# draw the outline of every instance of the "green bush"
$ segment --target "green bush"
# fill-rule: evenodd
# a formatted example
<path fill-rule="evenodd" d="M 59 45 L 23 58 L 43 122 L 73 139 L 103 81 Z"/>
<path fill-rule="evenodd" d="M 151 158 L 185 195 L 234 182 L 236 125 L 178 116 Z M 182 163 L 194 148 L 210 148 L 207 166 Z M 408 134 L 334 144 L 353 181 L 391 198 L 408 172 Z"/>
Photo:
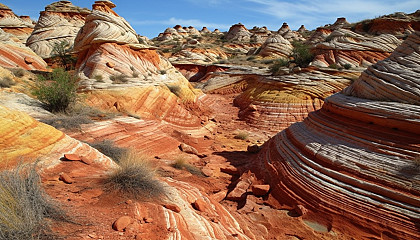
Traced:
<path fill-rule="evenodd" d="M 126 75 L 122 74 L 118 74 L 110 76 L 110 80 L 117 84 L 122 84 L 128 82 L 128 79 Z"/>
<path fill-rule="evenodd" d="M 52 59 L 57 59 L 61 67 L 65 68 L 67 70 L 71 70 L 77 61 L 77 58 L 73 57 L 70 53 L 70 43 L 67 41 L 62 41 L 54 44 L 51 54 Z"/>
<path fill-rule="evenodd" d="M 343 67 L 348 70 L 349 69 L 353 68 L 352 67 L 352 65 L 348 63 L 346 63 L 346 65 L 345 63 Z"/>
<path fill-rule="evenodd" d="M 14 85 L 17 84 L 9 77 L 5 77 L 1 79 L 0 82 L 0 88 L 9 88 Z"/>
<path fill-rule="evenodd" d="M 165 70 L 159 70 L 159 73 L 162 75 L 164 75 L 168 72 Z"/>
<path fill-rule="evenodd" d="M 54 71 L 46 76 L 46 77 L 39 75 L 34 88 L 33 93 L 40 101 L 46 105 L 47 110 L 54 112 L 66 112 L 71 104 L 75 103 L 77 96 L 76 89 L 77 91 L 77 86 L 76 79 L 63 69 L 62 68 L 58 68 L 53 70 Z"/>
<path fill-rule="evenodd" d="M 289 63 L 289 61 L 285 59 L 279 58 L 281 59 L 276 60 L 273 65 L 272 64 L 269 68 L 271 73 L 275 75 L 278 73 L 281 67 L 287 67 Z"/>
<path fill-rule="evenodd" d="M 65 218 L 65 214 L 58 206 L 44 191 L 41 186 L 41 182 L 40 177 L 37 172 L 35 164 L 31 166 L 22 164 L 12 170 L 8 170 L 0 172 L 0 239 L 15 240 L 56 239 L 50 228 L 50 223 L 49 219 L 63 221 Z"/>
<path fill-rule="evenodd" d="M 150 199 L 155 199 L 161 196 L 165 193 L 165 187 L 156 177 L 155 171 L 152 167 L 150 162 L 146 160 L 137 154 L 129 153 L 122 158 L 119 163 L 119 168 L 114 171 L 106 178 L 105 183 L 106 188 L 110 191 L 116 191 L 130 198 L 143 200 Z"/>
<path fill-rule="evenodd" d="M 331 63 L 328 67 L 333 69 L 337 69 L 340 67 L 336 64 L 334 63 L 332 65 Z"/>
<path fill-rule="evenodd" d="M 292 52 L 292 56 L 294 59 L 294 61 L 298 66 L 303 67 L 307 67 L 312 60 L 313 60 L 314 56 L 311 52 L 310 50 L 310 46 L 300 42 L 296 41 L 295 40 L 292 44 L 294 48 Z"/>

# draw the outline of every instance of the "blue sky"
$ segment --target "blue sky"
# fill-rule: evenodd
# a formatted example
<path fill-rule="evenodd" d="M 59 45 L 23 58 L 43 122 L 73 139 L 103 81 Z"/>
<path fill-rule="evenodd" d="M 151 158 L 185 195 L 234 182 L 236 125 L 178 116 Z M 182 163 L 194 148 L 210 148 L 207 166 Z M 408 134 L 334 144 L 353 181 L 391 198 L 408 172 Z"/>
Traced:
<path fill-rule="evenodd" d="M 227 31 L 231 25 L 240 22 L 249 28 L 256 26 L 266 26 L 271 30 L 276 30 L 281 27 L 283 22 L 287 22 L 292 29 L 297 29 L 303 23 L 309 30 L 330 23 L 334 23 L 337 17 L 346 17 L 349 22 L 355 22 L 365 19 L 400 11 L 408 13 L 414 12 L 420 8 L 420 0 L 348 0 L 344 1 L 322 0 L 245 0 L 241 1 L 227 0 L 182 0 L 178 1 L 148 0 L 139 1 L 119 0 L 113 0 L 117 6 L 114 10 L 128 21 L 139 34 L 147 36 L 151 38 L 156 36 L 165 29 L 180 24 L 184 26 L 193 26 L 200 29 L 205 25 L 211 30 L 218 28 L 222 31 Z M 1 0 L 2 3 L 8 6 L 18 15 L 27 15 L 36 20 L 44 7 L 55 1 L 41 0 Z M 72 0 L 73 5 L 90 8 L 94 0 Z"/>

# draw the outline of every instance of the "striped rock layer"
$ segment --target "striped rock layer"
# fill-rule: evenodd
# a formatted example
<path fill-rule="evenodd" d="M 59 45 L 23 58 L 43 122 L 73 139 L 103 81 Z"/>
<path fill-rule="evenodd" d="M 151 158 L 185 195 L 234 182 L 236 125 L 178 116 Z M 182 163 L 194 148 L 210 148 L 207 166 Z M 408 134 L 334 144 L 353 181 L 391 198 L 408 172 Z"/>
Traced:
<path fill-rule="evenodd" d="M 337 29 L 328 36 L 327 40 L 316 45 L 313 50 L 315 54 L 315 58 L 311 65 L 321 67 L 327 67 L 334 63 L 339 66 L 343 66 L 349 64 L 353 67 L 360 67 L 358 66 L 366 67 L 380 60 L 382 60 L 389 56 L 401 42 L 395 36 L 387 34 L 371 38 L 366 37 L 345 29 Z"/>
<path fill-rule="evenodd" d="M 0 131 L 2 135 L 0 139 L 0 166 L 3 167 L 13 165 L 21 161 L 32 161 L 39 159 L 44 167 L 51 167 L 59 163 L 59 160 L 64 154 L 71 153 L 77 154 L 91 160 L 102 164 L 109 167 L 116 166 L 109 158 L 101 154 L 96 150 L 84 143 L 78 141 L 66 135 L 62 132 L 48 125 L 39 122 L 25 113 L 16 110 L 12 110 L 0 105 Z"/>
<path fill-rule="evenodd" d="M 60 1 L 51 4 L 45 7 L 45 11 L 42 11 L 34 30 L 28 39 L 26 45 L 43 58 L 48 58 L 57 53 L 52 53 L 55 45 L 64 42 L 68 43 L 68 49 L 73 46 L 75 37 L 80 29 L 85 23 L 85 18 L 91 12 L 87 9 L 85 9 L 75 6 L 70 1 Z"/>
<path fill-rule="evenodd" d="M 11 34 L 15 37 L 17 42 L 25 43 L 27 38 L 28 38 L 32 31 L 33 31 L 34 25 L 31 19 L 27 16 L 22 16 L 20 17 L 15 14 L 11 9 L 6 6 L 2 4 L 0 7 L 0 28 L 4 30 L 6 32 Z"/>
<path fill-rule="evenodd" d="M 32 50 L 21 43 L 12 40 L 13 36 L 7 33 L 0 29 L 0 66 L 7 68 L 22 68 L 26 70 L 35 70 L 46 71 L 47 64 L 44 60 L 32 51 Z"/>
<path fill-rule="evenodd" d="M 308 116 L 308 114 L 321 108 L 323 104 L 324 99 L 331 95 L 340 91 L 351 83 L 349 80 L 341 77 L 338 77 L 316 71 L 311 72 L 280 76 L 276 77 L 261 77 L 249 82 L 246 90 L 233 101 L 241 110 L 238 116 L 244 120 L 251 126 L 276 132 L 284 129 L 296 122 L 301 121 Z"/>
<path fill-rule="evenodd" d="M 418 161 L 420 154 L 420 74 L 418 70 L 420 65 L 420 33 L 416 32 L 397 48 L 389 58 L 369 67 L 355 83 L 340 93 L 327 98 L 322 109 L 311 114 L 302 122 L 294 124 L 278 134 L 268 142 L 259 157 L 261 171 L 272 184 L 273 194 L 277 199 L 290 206 L 301 205 L 310 211 L 305 218 L 327 225 L 331 228 L 340 228 L 348 231 L 356 239 L 419 239 L 420 205 L 420 178 Z"/>
<path fill-rule="evenodd" d="M 291 43 L 280 35 L 281 34 L 276 34 L 269 36 L 265 42 L 261 47 L 261 49 L 258 55 L 262 56 L 263 57 L 284 58 L 288 58 L 291 53 L 292 53 L 293 47 Z"/>

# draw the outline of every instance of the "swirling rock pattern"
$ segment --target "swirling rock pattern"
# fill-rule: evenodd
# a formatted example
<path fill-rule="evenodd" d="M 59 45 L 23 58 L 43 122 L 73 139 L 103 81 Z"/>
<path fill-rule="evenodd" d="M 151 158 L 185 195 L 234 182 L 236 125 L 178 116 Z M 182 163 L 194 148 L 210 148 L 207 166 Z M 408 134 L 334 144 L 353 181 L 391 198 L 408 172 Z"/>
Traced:
<path fill-rule="evenodd" d="M 259 55 L 263 57 L 284 58 L 288 58 L 288 57 L 291 53 L 293 49 L 293 47 L 291 43 L 287 40 L 283 38 L 280 34 L 276 34 L 269 37 L 268 37 L 264 44 L 261 47 L 261 51 L 260 49 Z"/>
<path fill-rule="evenodd" d="M 55 45 L 64 41 L 68 43 L 68 48 L 72 48 L 76 36 L 80 28 L 84 26 L 86 16 L 91 13 L 89 10 L 75 6 L 70 1 L 60 1 L 51 4 L 45 7 L 45 11 L 42 11 L 34 30 L 28 39 L 26 45 L 32 49 L 36 53 L 43 58 L 47 58 L 51 57 L 52 51 Z"/>
<path fill-rule="evenodd" d="M 33 30 L 34 26 L 34 24 L 30 18 L 26 16 L 20 17 L 17 16 L 11 9 L 6 6 L 2 4 L 2 6 L 0 6 L 0 28 L 4 30 L 4 31 L 13 35 L 17 38 L 19 42 L 24 43 L 26 42 L 26 40 L 29 36 Z"/>
<path fill-rule="evenodd" d="M 327 98 L 322 109 L 311 114 L 302 122 L 294 124 L 271 139 L 265 147 L 260 156 L 261 170 L 271 182 L 274 196 L 290 206 L 301 205 L 309 210 L 307 218 L 316 221 L 326 220 L 331 228 L 341 228 L 349 232 L 357 239 L 419 239 L 420 199 L 420 176 L 416 160 L 420 154 L 420 105 L 419 76 L 420 32 L 415 32 L 388 58 L 369 67 L 354 84 L 340 93 Z"/>
<path fill-rule="evenodd" d="M 88 158 L 109 167 L 115 167 L 111 160 L 86 144 L 80 142 L 66 135 L 62 132 L 48 125 L 38 122 L 27 114 L 19 111 L 9 109 L 0 105 L 0 131 L 3 135 L 0 139 L 0 158 L 2 161 L 0 164 L 3 168 L 6 165 L 15 164 L 20 161 L 25 160 L 31 160 L 40 159 L 43 166 L 47 167 L 51 167 L 59 163 L 59 159 L 66 153 L 74 153 Z"/>
<path fill-rule="evenodd" d="M 20 43 L 12 40 L 12 35 L 7 33 L 0 29 L 0 66 L 8 68 L 22 68 L 28 70 L 35 70 L 46 71 L 47 64 L 43 59 L 34 53 L 31 49 Z"/>
<path fill-rule="evenodd" d="M 252 34 L 248 30 L 243 24 L 239 23 L 232 26 L 231 27 L 225 36 L 225 39 L 235 42 L 244 43 L 250 42 Z"/>
<path fill-rule="evenodd" d="M 285 129 L 295 122 L 301 121 L 308 116 L 308 114 L 321 108 L 323 104 L 324 99 L 331 95 L 340 91 L 350 84 L 350 80 L 315 71 L 313 72 L 301 73 L 293 75 L 289 75 L 274 77 L 260 77 L 253 81 L 249 82 L 245 91 L 235 99 L 234 103 L 240 107 L 239 117 L 244 120 L 251 126 L 275 132 Z"/>
<path fill-rule="evenodd" d="M 345 29 L 337 29 L 328 36 L 329 41 L 324 42 L 317 44 L 314 50 L 316 56 L 312 64 L 312 65 L 320 67 L 327 67 L 332 64 L 336 64 L 342 66 L 349 64 L 354 67 L 362 66 L 366 67 L 389 56 L 392 51 L 402 42 L 395 37 L 395 36 L 387 34 L 371 38 L 366 37 Z"/>

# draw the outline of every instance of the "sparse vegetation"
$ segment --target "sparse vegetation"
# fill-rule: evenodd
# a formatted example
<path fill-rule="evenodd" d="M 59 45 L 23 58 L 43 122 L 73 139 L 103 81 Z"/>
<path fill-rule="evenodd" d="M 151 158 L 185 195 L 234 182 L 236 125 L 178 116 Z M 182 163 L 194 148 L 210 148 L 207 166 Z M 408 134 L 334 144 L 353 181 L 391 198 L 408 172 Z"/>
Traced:
<path fill-rule="evenodd" d="M 165 70 L 159 70 L 159 73 L 162 75 L 164 75 L 168 72 Z"/>
<path fill-rule="evenodd" d="M 352 67 L 352 65 L 348 63 L 346 63 L 346 65 L 345 63 L 343 67 L 347 70 L 351 69 Z"/>
<path fill-rule="evenodd" d="M 287 67 L 289 65 L 289 61 L 285 59 L 279 58 L 281 59 L 276 60 L 273 65 L 270 66 L 270 72 L 275 75 L 277 75 L 279 72 L 280 68 L 285 67 Z"/>
<path fill-rule="evenodd" d="M 119 168 L 110 174 L 105 181 L 105 185 L 108 190 L 118 192 L 130 198 L 142 200 L 151 199 L 155 199 L 161 196 L 165 193 L 165 186 L 156 178 L 156 174 L 150 162 L 137 154 L 130 152 L 132 153 L 125 154 L 123 158 L 120 159 Z"/>
<path fill-rule="evenodd" d="M 0 82 L 0 88 L 9 88 L 17 83 L 14 82 L 16 81 L 14 81 L 9 77 L 5 77 L 1 79 Z"/>
<path fill-rule="evenodd" d="M 312 60 L 313 60 L 314 56 L 311 52 L 310 50 L 310 46 L 300 42 L 296 41 L 295 40 L 292 44 L 294 48 L 292 54 L 293 59 L 294 57 L 294 61 L 298 66 L 303 67 L 307 67 Z"/>
<path fill-rule="evenodd" d="M 245 131 L 240 131 L 233 137 L 236 139 L 247 140 L 249 136 L 249 133 Z"/>
<path fill-rule="evenodd" d="M 45 123 L 54 127 L 58 129 L 73 129 L 80 128 L 81 123 L 82 124 L 88 124 L 93 122 L 91 119 L 86 116 L 80 115 L 73 115 L 71 116 L 63 114 L 60 114 L 55 117 L 41 120 L 41 122 Z"/>
<path fill-rule="evenodd" d="M 328 67 L 333 69 L 337 69 L 340 67 L 336 64 L 334 63 L 332 65 L 331 63 Z"/>
<path fill-rule="evenodd" d="M 13 68 L 15 69 L 11 69 L 11 71 L 15 76 L 20 78 L 24 76 L 25 76 L 26 72 L 24 69 L 20 68 Z"/>
<path fill-rule="evenodd" d="M 128 82 L 128 79 L 126 75 L 122 74 L 118 74 L 110 76 L 110 80 L 117 84 L 122 84 Z"/>
<path fill-rule="evenodd" d="M 33 93 L 41 102 L 45 104 L 47 110 L 54 112 L 66 112 L 70 106 L 72 104 L 76 101 L 77 95 L 76 93 L 77 87 L 76 79 L 63 69 L 62 68 L 58 68 L 53 70 L 54 71 L 46 76 L 46 77 L 39 75 L 34 88 Z"/>
<path fill-rule="evenodd" d="M 99 82 L 104 82 L 103 77 L 103 76 L 98 74 L 98 75 L 93 76 L 94 79 Z"/>
<path fill-rule="evenodd" d="M 52 232 L 50 228 L 50 220 L 59 220 L 63 222 L 65 214 L 59 207 L 44 191 L 41 186 L 41 181 L 36 169 L 36 165 L 25 165 L 21 164 L 12 170 L 7 170 L 0 172 L 0 239 L 16 240 L 57 239 Z"/>
<path fill-rule="evenodd" d="M 170 91 L 174 94 L 179 97 L 181 92 L 181 87 L 177 85 L 166 85 Z"/>
<path fill-rule="evenodd" d="M 91 143 L 89 145 L 96 149 L 105 155 L 109 157 L 118 163 L 122 161 L 123 157 L 127 155 L 129 151 L 127 148 L 123 148 L 116 146 L 114 142 L 110 140 L 103 140 L 103 141 Z"/>
<path fill-rule="evenodd" d="M 67 41 L 62 41 L 60 42 L 55 44 L 53 47 L 51 54 L 53 59 L 57 59 L 61 67 L 65 68 L 67 70 L 71 70 L 75 64 L 77 60 L 77 58 L 76 58 L 70 54 L 70 43 Z"/>
<path fill-rule="evenodd" d="M 198 168 L 192 165 L 183 157 L 180 157 L 175 160 L 175 161 L 171 166 L 177 169 L 181 170 L 185 170 L 189 172 L 194 175 L 200 176 L 204 176 L 203 175 L 202 171 Z"/>

